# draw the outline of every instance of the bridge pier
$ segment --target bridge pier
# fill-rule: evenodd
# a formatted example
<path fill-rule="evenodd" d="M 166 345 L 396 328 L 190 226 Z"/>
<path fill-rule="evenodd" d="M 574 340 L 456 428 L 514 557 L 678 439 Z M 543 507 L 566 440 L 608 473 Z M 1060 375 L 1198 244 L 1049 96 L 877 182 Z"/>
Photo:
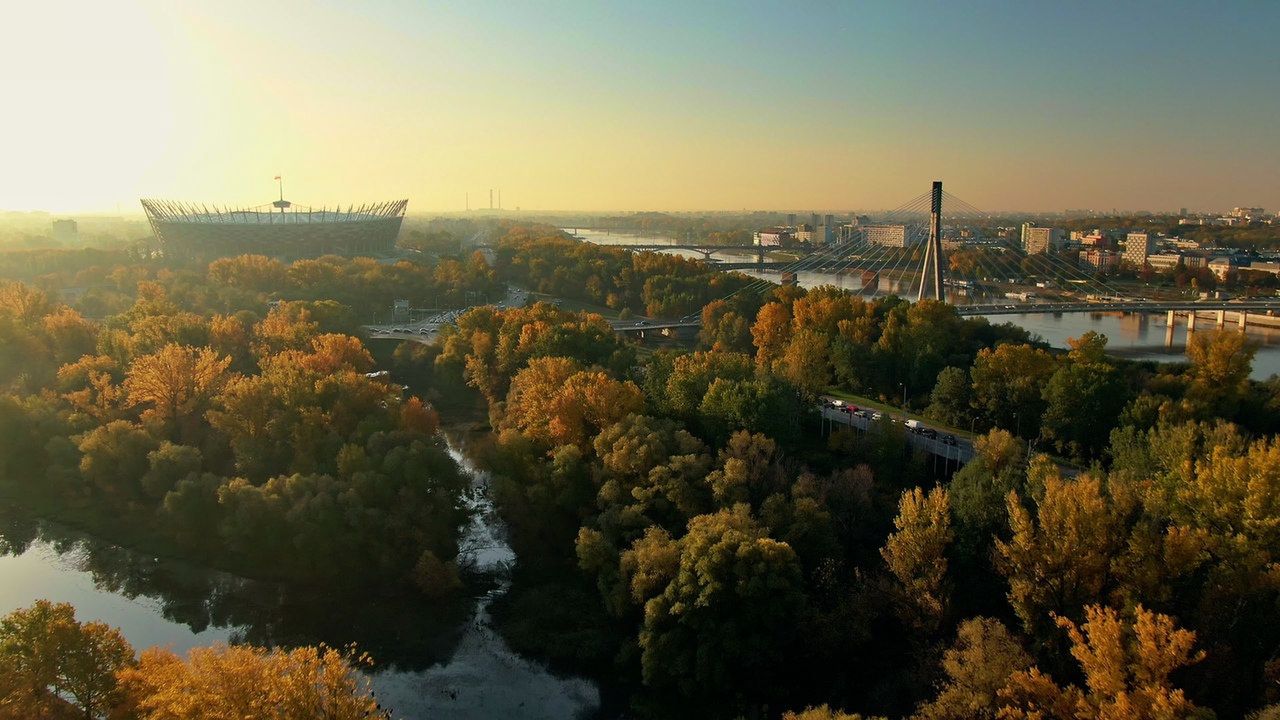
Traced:
<path fill-rule="evenodd" d="M 1217 329 L 1222 330 L 1225 326 L 1225 310 L 1217 310 Z"/>
<path fill-rule="evenodd" d="M 1243 332 L 1246 330 L 1247 320 L 1247 312 L 1242 310 L 1239 312 L 1238 323 L 1239 331 Z"/>
<path fill-rule="evenodd" d="M 1189 335 L 1195 331 L 1195 327 L 1196 321 L 1197 316 L 1195 311 L 1188 312 L 1187 325 L 1187 331 Z"/>

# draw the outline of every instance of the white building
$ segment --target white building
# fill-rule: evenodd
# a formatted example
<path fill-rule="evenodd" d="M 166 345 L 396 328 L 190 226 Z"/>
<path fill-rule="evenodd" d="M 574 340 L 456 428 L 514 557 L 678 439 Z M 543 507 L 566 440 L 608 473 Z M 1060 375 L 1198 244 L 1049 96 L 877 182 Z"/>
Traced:
<path fill-rule="evenodd" d="M 1046 253 L 1051 250 L 1059 249 L 1063 245 L 1064 231 L 1058 228 L 1032 226 L 1029 222 L 1021 225 L 1021 244 L 1024 251 L 1028 254 Z"/>
<path fill-rule="evenodd" d="M 894 225 L 862 225 L 866 240 L 869 244 L 873 244 L 891 247 L 908 247 L 909 241 L 905 225 L 898 224 Z"/>

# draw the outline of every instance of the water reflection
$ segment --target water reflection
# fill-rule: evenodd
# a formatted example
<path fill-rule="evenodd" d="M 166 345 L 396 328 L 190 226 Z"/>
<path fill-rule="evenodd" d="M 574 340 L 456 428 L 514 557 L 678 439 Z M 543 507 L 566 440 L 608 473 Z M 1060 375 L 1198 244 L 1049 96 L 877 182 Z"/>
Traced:
<path fill-rule="evenodd" d="M 27 518 L 12 510 L 0 511 L 0 550 L 6 557 L 0 560 L 0 577 L 6 578 L 3 612 L 48 595 L 46 586 L 62 573 L 87 575 L 94 592 L 80 586 L 71 598 L 50 598 L 74 602 L 81 617 L 97 618 L 111 614 L 99 606 L 103 595 L 114 595 L 154 611 L 171 624 L 185 627 L 192 636 L 268 646 L 294 646 L 321 642 L 338 647 L 353 643 L 372 654 L 381 665 L 404 670 L 421 670 L 450 659 L 461 636 L 460 626 L 469 618 L 473 598 L 464 597 L 441 603 L 429 603 L 419 596 L 342 596 L 324 588 L 309 588 L 243 578 L 178 560 L 149 557 L 54 523 Z M 204 643 L 174 633 L 163 642 L 180 649 Z M 44 564 L 43 572 L 33 565 Z"/>
<path fill-rule="evenodd" d="M 600 709 L 598 686 L 586 679 L 556 676 L 540 664 L 515 654 L 490 625 L 488 605 L 507 588 L 514 556 L 488 496 L 489 475 L 477 469 L 458 448 L 464 438 L 454 438 L 450 453 L 473 481 L 474 520 L 462 539 L 463 559 L 476 573 L 469 584 L 471 593 L 445 602 L 431 602 L 419 595 L 335 595 L 330 589 L 252 580 L 186 562 L 143 555 L 55 523 L 33 519 L 16 509 L 0 507 L 0 615 L 41 598 L 75 604 L 80 620 L 99 620 L 120 628 L 135 647 L 168 646 L 177 652 L 220 641 L 286 647 L 323 643 L 339 647 L 354 643 L 377 660 L 371 680 L 380 702 L 407 720 L 443 717 L 537 719 L 594 716 Z"/>

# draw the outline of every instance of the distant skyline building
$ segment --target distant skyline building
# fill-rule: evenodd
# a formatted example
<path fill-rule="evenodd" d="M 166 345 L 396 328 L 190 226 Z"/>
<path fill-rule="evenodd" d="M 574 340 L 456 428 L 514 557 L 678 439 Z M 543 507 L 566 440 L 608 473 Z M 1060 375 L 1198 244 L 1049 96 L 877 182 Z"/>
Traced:
<path fill-rule="evenodd" d="M 52 237 L 55 242 L 59 244 L 69 245 L 78 242 L 78 223 L 73 219 L 60 219 L 52 221 Z"/>
<path fill-rule="evenodd" d="M 1041 254 L 1058 249 L 1063 245 L 1064 231 L 1058 228 L 1042 227 L 1035 226 L 1029 223 L 1024 223 L 1021 227 L 1021 246 L 1026 254 Z"/>
<path fill-rule="evenodd" d="M 789 242 L 794 238 L 792 228 L 786 227 L 770 227 L 756 231 L 753 235 L 753 242 L 756 246 L 765 247 L 776 247 L 780 246 L 785 242 Z"/>

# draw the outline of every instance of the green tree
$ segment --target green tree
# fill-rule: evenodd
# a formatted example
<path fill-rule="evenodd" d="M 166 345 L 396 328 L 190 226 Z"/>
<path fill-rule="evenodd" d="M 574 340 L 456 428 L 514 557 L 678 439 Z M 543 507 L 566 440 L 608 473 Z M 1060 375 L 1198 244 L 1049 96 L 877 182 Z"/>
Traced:
<path fill-rule="evenodd" d="M 1043 390 L 1045 408 L 1041 423 L 1041 436 L 1052 443 L 1060 452 L 1081 458 L 1096 457 L 1104 447 L 1110 431 L 1127 401 L 1126 390 L 1115 369 L 1109 365 L 1098 363 L 1069 362 L 1056 370 Z"/>
<path fill-rule="evenodd" d="M 727 690 L 747 697 L 765 694 L 776 671 L 773 659 L 787 656 L 794 638 L 794 619 L 804 606 L 800 565 L 791 547 L 768 537 L 752 518 L 748 505 L 737 505 L 732 509 L 690 519 L 688 533 L 679 540 L 679 562 L 673 578 L 644 604 L 644 620 L 639 640 L 644 681 L 654 687 L 673 687 L 690 697 L 722 697 Z M 668 562 L 665 553 L 654 556 Z M 645 586 L 656 590 L 656 582 Z"/>
<path fill-rule="evenodd" d="M 924 412 L 927 417 L 957 428 L 967 428 L 972 420 L 972 394 L 969 376 L 965 369 L 958 367 L 946 367 L 938 374 L 936 382 L 930 395 L 930 403 Z"/>
<path fill-rule="evenodd" d="M 995 426 L 1012 431 L 1022 437 L 1034 437 L 1038 432 L 1038 423 L 1044 409 L 1043 389 L 1057 367 L 1053 357 L 1043 350 L 1026 345 L 1002 344 L 993 349 L 983 349 L 977 355 L 971 373 L 975 408 Z"/>

